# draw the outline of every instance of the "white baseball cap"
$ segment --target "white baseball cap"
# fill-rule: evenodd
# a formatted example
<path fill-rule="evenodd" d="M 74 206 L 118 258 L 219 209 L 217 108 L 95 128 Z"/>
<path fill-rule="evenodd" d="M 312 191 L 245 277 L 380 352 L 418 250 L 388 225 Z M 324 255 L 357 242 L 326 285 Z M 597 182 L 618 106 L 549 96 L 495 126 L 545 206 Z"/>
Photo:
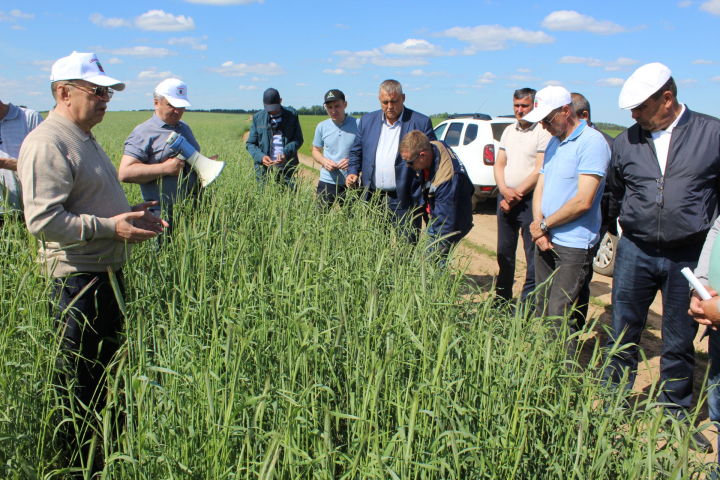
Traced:
<path fill-rule="evenodd" d="M 572 103 L 571 92 L 560 86 L 547 86 L 536 93 L 535 97 L 533 110 L 523 117 L 524 120 L 533 123 L 539 122 L 555 109 Z"/>
<path fill-rule="evenodd" d="M 660 89 L 670 78 L 672 74 L 671 70 L 662 63 L 655 62 L 646 64 L 636 69 L 630 77 L 625 82 L 620 92 L 618 104 L 621 109 L 633 109 L 641 104 Z"/>
<path fill-rule="evenodd" d="M 68 56 L 59 59 L 52 65 L 50 78 L 51 82 L 63 80 L 84 80 L 100 86 L 112 87 L 115 90 L 121 91 L 125 88 L 125 84 L 118 80 L 107 76 L 95 53 L 80 53 L 75 51 Z"/>
<path fill-rule="evenodd" d="M 187 84 L 176 78 L 169 78 L 159 83 L 156 87 L 154 93 L 167 99 L 168 103 L 174 107 L 179 108 L 183 108 L 191 106 L 187 96 L 188 90 Z"/>

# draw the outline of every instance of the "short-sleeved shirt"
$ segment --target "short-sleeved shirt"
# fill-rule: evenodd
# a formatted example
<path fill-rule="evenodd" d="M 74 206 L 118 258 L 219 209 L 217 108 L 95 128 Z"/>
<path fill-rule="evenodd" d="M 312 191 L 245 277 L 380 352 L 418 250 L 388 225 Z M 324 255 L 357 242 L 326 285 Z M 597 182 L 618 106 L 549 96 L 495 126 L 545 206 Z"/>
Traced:
<path fill-rule="evenodd" d="M 502 134 L 499 148 L 506 151 L 507 161 L 504 173 L 506 185 L 511 188 L 517 188 L 534 169 L 537 158 L 537 153 L 544 153 L 551 136 L 539 123 L 535 123 L 524 129 L 520 125 L 518 121 L 506 127 Z"/>
<path fill-rule="evenodd" d="M 133 157 L 146 164 L 158 164 L 170 157 L 172 153 L 168 147 L 166 141 L 171 132 L 176 132 L 184 137 L 196 150 L 200 152 L 200 147 L 188 125 L 181 121 L 175 126 L 167 124 L 160 119 L 156 114 L 136 127 L 125 141 L 124 154 Z M 173 204 L 180 194 L 180 199 L 193 191 L 197 183 L 197 175 L 187 162 L 183 172 L 180 176 L 165 176 L 140 185 L 142 196 L 145 201 L 158 201 Z M 180 182 L 180 189 L 177 188 Z"/>
<path fill-rule="evenodd" d="M 8 103 L 9 110 L 0 122 L 0 157 L 5 158 L 18 159 L 21 145 L 27 134 L 35 128 L 43 119 L 38 112 Z M 4 213 L 4 207 L 6 200 L 10 208 L 21 209 L 21 197 L 20 186 L 15 172 L 0 168 L 0 214 Z"/>
<path fill-rule="evenodd" d="M 563 142 L 554 136 L 548 144 L 545 154 L 543 166 L 540 173 L 544 175 L 542 198 L 542 215 L 547 217 L 554 213 L 569 200 L 577 194 L 579 175 L 584 174 L 599 175 L 602 179 L 590 209 L 575 220 L 558 226 L 553 226 L 550 231 L 551 242 L 567 247 L 578 248 L 590 248 L 598 241 L 601 221 L 600 202 L 611 152 L 601 133 L 587 126 L 584 120 L 580 124 Z"/>
<path fill-rule="evenodd" d="M 329 118 L 319 123 L 316 128 L 313 142 L 313 146 L 323 149 L 323 155 L 328 159 L 337 163 L 343 159 L 349 157 L 349 153 L 358 131 L 357 123 L 357 119 L 351 116 L 347 115 L 341 125 L 338 125 Z M 321 167 L 320 176 L 320 181 L 338 185 L 344 185 L 347 170 L 335 170 L 331 172 Z"/>

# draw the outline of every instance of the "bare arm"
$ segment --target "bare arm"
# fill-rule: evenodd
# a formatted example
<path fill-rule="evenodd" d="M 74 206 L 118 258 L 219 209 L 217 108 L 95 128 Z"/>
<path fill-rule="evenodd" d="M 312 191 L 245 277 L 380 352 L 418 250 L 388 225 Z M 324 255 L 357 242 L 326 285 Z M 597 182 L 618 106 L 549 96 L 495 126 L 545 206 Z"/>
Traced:
<path fill-rule="evenodd" d="M 6 158 L 0 157 L 0 169 L 5 169 L 15 171 L 17 170 L 17 160 L 12 158 Z"/>
<path fill-rule="evenodd" d="M 118 172 L 118 177 L 120 181 L 128 183 L 146 183 L 157 179 L 164 176 L 177 176 L 182 171 L 185 162 L 177 157 L 170 157 L 161 163 L 155 164 L 145 164 L 138 159 L 129 155 L 122 155 Z"/>
<path fill-rule="evenodd" d="M 538 152 L 536 155 L 536 160 L 535 165 L 533 170 L 522 182 L 516 189 L 522 196 L 534 190 L 538 181 L 539 173 L 542 167 L 544 159 L 544 152 Z"/>
<path fill-rule="evenodd" d="M 575 196 L 570 199 L 555 212 L 546 218 L 546 224 L 549 229 L 572 221 L 579 217 L 590 209 L 593 203 L 594 198 L 602 178 L 600 175 L 588 174 L 580 174 L 578 180 L 578 190 Z"/>

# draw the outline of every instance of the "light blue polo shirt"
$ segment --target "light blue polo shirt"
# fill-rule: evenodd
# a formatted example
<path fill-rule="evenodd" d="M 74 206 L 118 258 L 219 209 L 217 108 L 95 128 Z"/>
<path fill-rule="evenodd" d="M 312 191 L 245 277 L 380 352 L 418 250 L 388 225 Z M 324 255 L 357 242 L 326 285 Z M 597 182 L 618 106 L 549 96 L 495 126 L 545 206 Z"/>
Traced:
<path fill-rule="evenodd" d="M 349 115 L 347 115 L 343 123 L 338 126 L 329 118 L 319 123 L 316 128 L 313 142 L 313 146 L 323 149 L 323 155 L 327 158 L 335 162 L 339 162 L 344 158 L 348 158 L 351 147 L 358 132 L 357 119 Z M 327 183 L 338 185 L 344 185 L 347 170 L 336 170 L 331 172 L 321 167 L 320 177 L 320 181 Z"/>
<path fill-rule="evenodd" d="M 573 248 L 590 248 L 598 241 L 601 221 L 600 203 L 605 181 L 605 177 L 610 157 L 610 150 L 601 133 L 587 126 L 584 120 L 563 142 L 554 136 L 547 145 L 543 165 L 540 173 L 544 175 L 542 198 L 542 212 L 545 217 L 550 216 L 569 200 L 577 194 L 579 174 L 597 175 L 602 177 L 591 208 L 577 219 L 562 225 L 551 227 L 550 234 L 552 243 Z"/>

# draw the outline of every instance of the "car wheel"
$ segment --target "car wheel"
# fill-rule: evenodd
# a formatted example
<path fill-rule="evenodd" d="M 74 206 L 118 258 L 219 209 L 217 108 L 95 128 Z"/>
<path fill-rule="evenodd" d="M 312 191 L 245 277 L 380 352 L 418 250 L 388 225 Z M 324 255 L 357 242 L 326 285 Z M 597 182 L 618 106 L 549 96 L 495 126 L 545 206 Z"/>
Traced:
<path fill-rule="evenodd" d="M 616 252 L 617 252 L 618 237 L 610 233 L 606 233 L 600 242 L 597 253 L 593 261 L 593 269 L 596 273 L 607 276 L 611 276 L 613 275 Z"/>

